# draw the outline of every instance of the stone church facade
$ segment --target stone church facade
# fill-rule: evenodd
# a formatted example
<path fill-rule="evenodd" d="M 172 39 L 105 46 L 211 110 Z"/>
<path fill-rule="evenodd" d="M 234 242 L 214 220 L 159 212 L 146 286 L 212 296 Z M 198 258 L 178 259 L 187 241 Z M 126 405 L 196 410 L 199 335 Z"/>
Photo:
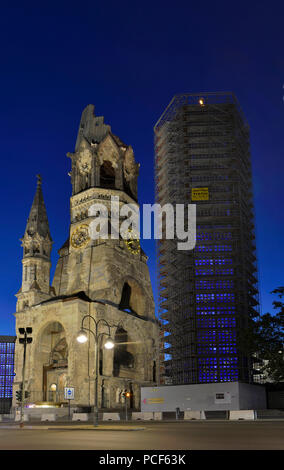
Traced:
<path fill-rule="evenodd" d="M 119 204 L 137 204 L 137 183 L 139 167 L 135 160 L 132 147 L 123 143 L 104 122 L 104 118 L 95 116 L 93 104 L 83 110 L 74 153 L 67 153 L 72 165 L 71 172 L 72 194 L 70 202 L 70 212 L 71 218 L 68 238 L 59 251 L 59 257 L 51 286 L 50 276 L 52 240 L 39 176 L 36 192 L 22 241 L 23 253 L 22 286 L 17 294 L 16 329 L 23 327 L 33 327 L 33 342 L 27 346 L 25 389 L 30 392 L 29 401 L 34 403 L 49 402 L 64 403 L 64 387 L 75 387 L 75 406 L 92 406 L 94 402 L 94 379 L 96 374 L 95 345 L 93 334 L 96 322 L 100 320 L 98 328 L 99 338 L 98 404 L 100 408 L 113 409 L 122 408 L 124 403 L 123 390 L 131 391 L 130 407 L 134 409 L 140 409 L 140 385 L 156 385 L 159 371 L 158 325 L 155 318 L 153 296 L 146 256 L 139 243 L 130 243 L 121 238 L 92 240 L 89 235 L 89 225 L 95 216 L 90 214 L 89 209 L 94 203 L 102 203 L 110 209 L 111 197 L 119 196 Z M 14 398 L 22 379 L 23 346 L 17 340 L 15 358 Z M 78 343 L 76 339 L 84 318 L 84 325 L 90 340 L 83 344 Z M 116 346 L 109 351 L 103 347 L 109 332 Z M 109 331 L 106 322 L 111 326 Z"/>

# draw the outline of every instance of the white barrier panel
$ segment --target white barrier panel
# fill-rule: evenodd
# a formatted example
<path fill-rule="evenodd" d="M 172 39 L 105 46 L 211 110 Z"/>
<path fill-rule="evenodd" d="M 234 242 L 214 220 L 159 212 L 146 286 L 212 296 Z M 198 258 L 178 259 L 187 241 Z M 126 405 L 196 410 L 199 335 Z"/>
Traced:
<path fill-rule="evenodd" d="M 15 421 L 20 421 L 21 419 L 20 413 L 16 412 L 15 419 Z M 29 419 L 28 415 L 24 414 L 24 421 L 29 421 Z"/>
<path fill-rule="evenodd" d="M 154 412 L 154 420 L 162 420 L 162 412 Z"/>
<path fill-rule="evenodd" d="M 88 421 L 88 413 L 73 413 L 72 420 L 73 421 Z"/>
<path fill-rule="evenodd" d="M 255 415 L 254 410 L 237 410 L 235 411 L 230 411 L 229 414 L 229 419 L 232 420 L 253 420 L 255 419 Z"/>
<path fill-rule="evenodd" d="M 144 414 L 143 412 L 133 412 L 132 415 L 132 420 L 143 420 Z"/>
<path fill-rule="evenodd" d="M 196 420 L 205 419 L 205 415 L 204 411 L 184 410 L 184 420 Z M 203 413 L 204 417 L 202 415 Z"/>
<path fill-rule="evenodd" d="M 48 413 L 46 414 L 42 414 L 41 417 L 41 421 L 56 421 L 56 415 L 53 413 Z"/>
<path fill-rule="evenodd" d="M 146 420 L 152 420 L 154 419 L 154 415 L 153 412 L 144 412 L 143 415 L 143 419 Z"/>
<path fill-rule="evenodd" d="M 119 421 L 120 419 L 119 413 L 103 413 L 103 421 Z"/>

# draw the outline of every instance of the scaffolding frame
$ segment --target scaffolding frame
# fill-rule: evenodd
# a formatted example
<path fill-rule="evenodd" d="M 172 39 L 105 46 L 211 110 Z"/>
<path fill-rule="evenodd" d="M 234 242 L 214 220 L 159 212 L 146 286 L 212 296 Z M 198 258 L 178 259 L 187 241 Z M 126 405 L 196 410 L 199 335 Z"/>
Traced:
<path fill-rule="evenodd" d="M 197 244 L 195 250 L 189 252 L 177 251 L 177 240 L 160 239 L 157 243 L 158 298 L 159 307 L 158 314 L 164 333 L 165 374 L 172 384 L 232 381 L 238 380 L 251 382 L 253 375 L 251 360 L 243 355 L 238 348 L 238 336 L 241 329 L 246 327 L 250 318 L 259 314 L 258 281 L 254 225 L 254 211 L 250 151 L 249 127 L 235 95 L 229 92 L 219 93 L 181 94 L 174 96 L 154 127 L 155 139 L 155 182 L 156 202 L 160 204 L 191 204 L 191 188 L 207 187 L 209 191 L 209 201 L 197 201 Z"/>

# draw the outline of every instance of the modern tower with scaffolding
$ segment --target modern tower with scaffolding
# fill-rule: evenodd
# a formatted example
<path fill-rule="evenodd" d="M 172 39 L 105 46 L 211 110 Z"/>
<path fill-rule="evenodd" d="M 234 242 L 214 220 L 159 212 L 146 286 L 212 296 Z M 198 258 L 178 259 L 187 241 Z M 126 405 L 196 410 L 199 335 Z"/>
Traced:
<path fill-rule="evenodd" d="M 171 384 L 186 384 L 224 382 L 253 382 L 252 361 L 240 349 L 240 334 L 246 327 L 250 318 L 258 314 L 258 285 L 253 198 L 249 127 L 237 100 L 233 93 L 176 94 L 155 125 L 155 162 L 156 204 L 196 204 L 196 247 L 189 251 L 178 251 L 176 239 L 163 239 L 157 241 L 159 286 L 159 315 L 164 334 L 165 375 Z"/>

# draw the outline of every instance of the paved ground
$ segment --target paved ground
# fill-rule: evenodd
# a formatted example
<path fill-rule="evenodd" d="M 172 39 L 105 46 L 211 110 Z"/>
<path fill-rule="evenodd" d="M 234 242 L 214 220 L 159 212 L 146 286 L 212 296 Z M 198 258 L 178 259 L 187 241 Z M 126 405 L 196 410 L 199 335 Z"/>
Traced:
<path fill-rule="evenodd" d="M 96 430 L 84 425 L 73 425 L 69 426 L 44 424 L 32 426 L 27 424 L 24 429 L 2 423 L 0 427 L 0 449 L 12 450 L 16 449 L 37 450 L 132 450 L 136 449 L 153 450 L 177 449 L 182 450 L 269 450 L 284 450 L 284 421 L 263 421 L 249 422 L 239 421 L 235 422 L 223 421 L 195 422 L 159 422 L 135 424 L 128 423 L 126 430 L 124 424 L 110 425 L 106 424 Z"/>

